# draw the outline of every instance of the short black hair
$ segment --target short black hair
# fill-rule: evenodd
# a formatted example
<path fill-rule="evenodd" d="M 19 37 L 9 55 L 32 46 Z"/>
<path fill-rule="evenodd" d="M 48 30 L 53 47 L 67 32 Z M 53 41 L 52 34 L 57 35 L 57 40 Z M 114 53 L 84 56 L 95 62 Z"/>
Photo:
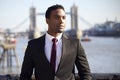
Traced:
<path fill-rule="evenodd" d="M 58 4 L 54 5 L 49 7 L 48 8 L 45 14 L 45 18 L 50 18 L 50 15 L 53 10 L 59 9 L 63 9 L 65 11 L 63 6 Z"/>

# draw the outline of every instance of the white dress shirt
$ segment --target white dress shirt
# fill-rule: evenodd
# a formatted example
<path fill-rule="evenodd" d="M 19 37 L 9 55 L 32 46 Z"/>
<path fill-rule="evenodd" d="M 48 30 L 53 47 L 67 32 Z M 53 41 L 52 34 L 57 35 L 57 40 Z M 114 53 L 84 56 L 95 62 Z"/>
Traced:
<path fill-rule="evenodd" d="M 47 33 L 46 32 L 45 41 L 45 54 L 49 62 L 50 62 L 51 55 L 52 43 L 53 45 L 52 39 L 55 38 L 55 37 L 52 36 Z M 62 38 L 61 40 L 62 36 L 62 32 L 60 35 L 56 37 L 58 39 L 57 43 L 56 44 L 57 49 L 56 54 L 56 67 L 55 71 L 57 71 L 58 67 L 58 66 L 60 62 L 62 51 Z"/>

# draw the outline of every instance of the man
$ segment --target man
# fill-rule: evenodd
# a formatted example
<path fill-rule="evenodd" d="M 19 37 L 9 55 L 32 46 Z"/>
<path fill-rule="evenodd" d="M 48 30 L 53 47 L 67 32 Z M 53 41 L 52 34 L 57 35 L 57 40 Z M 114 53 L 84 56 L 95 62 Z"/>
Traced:
<path fill-rule="evenodd" d="M 65 10 L 64 10 L 63 6 L 59 5 L 53 5 L 47 9 L 45 16 L 46 18 L 46 22 L 48 25 L 48 30 L 45 35 L 37 39 L 32 39 L 34 40 L 29 41 L 25 54 L 20 77 L 20 80 L 31 80 L 31 76 L 34 70 L 36 80 L 75 80 L 74 69 L 74 67 L 75 63 L 78 70 L 78 73 L 80 77 L 81 80 L 91 80 L 91 78 L 89 66 L 83 49 L 78 39 L 73 39 L 65 35 L 63 32 L 65 28 L 66 20 Z M 53 40 L 54 42 L 51 41 Z"/>

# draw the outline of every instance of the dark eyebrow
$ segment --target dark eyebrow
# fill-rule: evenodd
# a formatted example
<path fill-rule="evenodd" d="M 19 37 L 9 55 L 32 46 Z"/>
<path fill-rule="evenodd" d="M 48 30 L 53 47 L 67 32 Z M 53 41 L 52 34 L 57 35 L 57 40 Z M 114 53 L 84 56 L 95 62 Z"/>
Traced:
<path fill-rule="evenodd" d="M 53 15 L 56 17 L 66 17 L 66 15 L 61 16 L 59 15 Z"/>

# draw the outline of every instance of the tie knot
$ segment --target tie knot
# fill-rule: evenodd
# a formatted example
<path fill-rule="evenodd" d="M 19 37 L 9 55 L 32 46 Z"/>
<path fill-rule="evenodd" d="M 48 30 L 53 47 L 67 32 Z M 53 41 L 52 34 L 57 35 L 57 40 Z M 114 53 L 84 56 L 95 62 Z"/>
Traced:
<path fill-rule="evenodd" d="M 54 43 L 55 43 L 59 40 L 57 38 L 53 38 L 52 41 Z"/>

